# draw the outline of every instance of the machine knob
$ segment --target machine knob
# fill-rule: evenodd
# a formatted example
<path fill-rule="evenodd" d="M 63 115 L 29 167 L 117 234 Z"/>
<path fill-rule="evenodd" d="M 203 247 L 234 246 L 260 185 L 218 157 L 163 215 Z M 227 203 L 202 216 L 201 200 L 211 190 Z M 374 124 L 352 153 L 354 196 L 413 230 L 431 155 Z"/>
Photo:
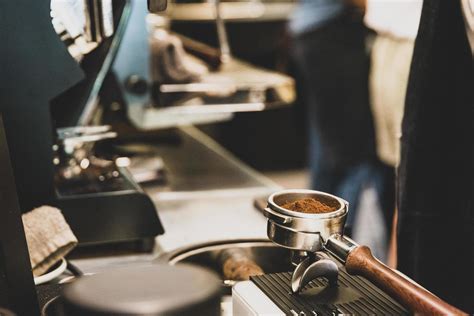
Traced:
<path fill-rule="evenodd" d="M 148 8 L 149 12 L 154 13 L 158 13 L 163 11 L 166 10 L 167 6 L 167 0 L 147 0 Z"/>
<path fill-rule="evenodd" d="M 148 90 L 148 84 L 146 80 L 146 79 L 137 75 L 131 75 L 126 79 L 125 83 L 126 89 L 132 93 L 139 95 L 141 95 L 145 94 Z"/>

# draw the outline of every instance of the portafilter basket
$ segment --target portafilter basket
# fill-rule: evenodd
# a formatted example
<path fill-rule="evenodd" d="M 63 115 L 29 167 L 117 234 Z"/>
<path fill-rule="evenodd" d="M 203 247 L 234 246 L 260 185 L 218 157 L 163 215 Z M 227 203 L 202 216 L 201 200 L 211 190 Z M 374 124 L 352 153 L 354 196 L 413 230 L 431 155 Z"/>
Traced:
<path fill-rule="evenodd" d="M 345 222 L 348 210 L 348 204 L 345 200 L 330 194 L 322 192 L 309 190 L 286 190 L 272 194 L 268 200 L 268 206 L 265 210 L 265 214 L 268 219 L 267 232 L 269 239 L 279 245 L 293 250 L 315 252 L 323 249 L 325 244 L 330 237 L 334 235 L 342 235 Z M 312 198 L 337 209 L 333 212 L 312 214 L 293 211 L 283 208 L 282 205 L 296 201 L 305 198 Z"/>
<path fill-rule="evenodd" d="M 349 206 L 347 202 L 336 196 L 324 192 L 309 190 L 285 190 L 274 193 L 270 196 L 264 213 L 267 218 L 267 234 L 270 240 L 283 247 L 291 249 L 301 257 L 292 277 L 292 290 L 297 293 L 309 282 L 318 277 L 326 277 L 333 285 L 337 279 L 338 271 L 337 266 L 322 250 L 326 250 L 338 258 L 343 262 L 348 273 L 363 276 L 391 295 L 412 312 L 418 314 L 467 315 L 462 311 L 448 304 L 407 277 L 398 272 L 391 269 L 372 256 L 370 249 L 366 246 L 361 246 L 343 235 L 343 230 Z M 312 198 L 336 209 L 327 213 L 312 214 L 292 211 L 281 206 L 305 198 Z"/>

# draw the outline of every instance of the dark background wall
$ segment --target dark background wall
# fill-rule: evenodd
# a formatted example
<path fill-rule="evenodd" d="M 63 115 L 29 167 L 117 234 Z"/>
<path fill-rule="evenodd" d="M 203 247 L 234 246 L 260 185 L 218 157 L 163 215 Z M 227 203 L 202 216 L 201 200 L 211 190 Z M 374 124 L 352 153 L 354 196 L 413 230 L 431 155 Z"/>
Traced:
<path fill-rule="evenodd" d="M 292 106 L 261 112 L 237 113 L 232 121 L 199 127 L 215 139 L 242 160 L 258 170 L 267 171 L 301 168 L 305 166 L 306 158 L 306 145 L 305 128 L 304 105 L 299 99 Z M 297 77 L 291 61 L 289 50 L 289 42 L 285 20 L 278 21 L 244 22 L 227 22 L 226 25 L 232 53 L 236 57 L 258 66 L 286 73 L 293 77 Z M 202 22 L 173 22 L 172 29 L 186 36 L 196 39 L 212 46 L 217 47 L 216 29 L 214 23 Z"/>

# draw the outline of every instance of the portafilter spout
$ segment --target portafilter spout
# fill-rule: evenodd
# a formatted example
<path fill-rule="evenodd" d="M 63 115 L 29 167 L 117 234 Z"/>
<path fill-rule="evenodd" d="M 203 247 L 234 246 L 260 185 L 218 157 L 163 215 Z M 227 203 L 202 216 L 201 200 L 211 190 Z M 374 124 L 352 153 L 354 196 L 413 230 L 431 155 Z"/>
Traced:
<path fill-rule="evenodd" d="M 412 312 L 422 314 L 467 315 L 467 314 L 442 300 L 407 277 L 398 272 L 391 269 L 372 256 L 369 247 L 359 245 L 349 238 L 343 235 L 343 230 L 348 210 L 348 203 L 339 197 L 324 192 L 309 190 L 284 190 L 275 193 L 270 196 L 264 213 L 267 218 L 267 234 L 270 240 L 283 247 L 291 249 L 300 254 L 308 253 L 307 258 L 303 258 L 293 273 L 292 280 L 292 290 L 297 293 L 312 279 L 323 276 L 327 278 L 331 283 L 337 279 L 337 266 L 331 259 L 324 257 L 324 249 L 338 258 L 343 262 L 348 273 L 362 276 L 369 280 L 391 295 Z M 333 211 L 325 213 L 308 213 L 298 212 L 287 209 L 281 206 L 306 198 L 312 198 L 331 207 Z"/>

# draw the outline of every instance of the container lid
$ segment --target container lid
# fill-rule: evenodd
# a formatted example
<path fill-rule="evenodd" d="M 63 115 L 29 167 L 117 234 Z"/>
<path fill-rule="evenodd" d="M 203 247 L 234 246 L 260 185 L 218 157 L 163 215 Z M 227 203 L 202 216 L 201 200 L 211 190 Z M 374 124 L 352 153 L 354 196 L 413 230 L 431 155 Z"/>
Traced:
<path fill-rule="evenodd" d="M 160 265 L 155 265 L 147 267 L 128 267 L 90 276 L 86 276 L 67 286 L 64 292 L 64 310 L 66 315 L 162 315 L 185 314 L 218 315 L 220 311 L 220 281 L 215 274 L 203 268 L 190 265 L 183 264 L 178 266 Z"/>
<path fill-rule="evenodd" d="M 0 315 L 3 316 L 14 316 L 17 314 L 15 314 L 11 311 L 7 309 L 0 307 Z"/>

